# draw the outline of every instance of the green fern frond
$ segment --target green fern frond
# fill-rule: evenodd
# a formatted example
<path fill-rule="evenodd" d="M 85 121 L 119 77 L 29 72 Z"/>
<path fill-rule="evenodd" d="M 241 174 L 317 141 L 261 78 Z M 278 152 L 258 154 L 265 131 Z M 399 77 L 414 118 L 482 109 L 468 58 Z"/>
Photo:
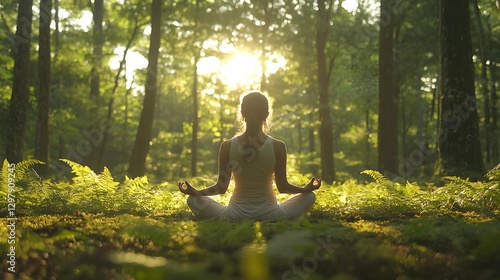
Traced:
<path fill-rule="evenodd" d="M 374 170 L 365 170 L 360 173 L 360 174 L 364 174 L 369 176 L 372 178 L 379 184 L 386 187 L 391 187 L 393 186 L 393 182 L 388 179 L 382 174 L 378 171 Z"/>
<path fill-rule="evenodd" d="M 114 189 L 119 183 L 114 181 L 113 177 L 112 177 L 111 173 L 107 167 L 104 167 L 104 169 L 102 173 L 97 176 L 98 178 L 98 183 L 100 187 L 107 189 Z"/>
<path fill-rule="evenodd" d="M 28 159 L 15 164 L 15 170 L 16 182 L 18 182 L 24 179 L 27 173 L 27 172 L 31 170 L 33 165 L 41 164 L 45 164 L 45 163 L 39 160 L 33 159 Z M 7 163 L 8 166 L 8 164 L 7 160 L 5 160 L 4 165 Z"/>
<path fill-rule="evenodd" d="M 70 166 L 71 170 L 71 171 L 75 176 L 72 181 L 76 184 L 95 184 L 97 183 L 99 179 L 97 174 L 91 169 L 87 166 L 84 166 L 80 164 L 67 159 L 59 159 L 63 162 Z"/>
<path fill-rule="evenodd" d="M 9 163 L 6 158 L 3 163 L 0 175 L 0 184 L 1 182 L 0 191 L 1 197 L 5 197 L 6 196 L 8 185 Z"/>
<path fill-rule="evenodd" d="M 147 177 L 145 176 L 138 177 L 131 179 L 127 176 L 125 176 L 124 186 L 125 186 L 129 187 L 133 189 L 138 188 L 143 188 L 143 189 L 149 184 L 148 181 Z"/>
<path fill-rule="evenodd" d="M 498 164 L 489 171 L 486 173 L 485 177 L 491 181 L 500 181 L 500 164 Z"/>

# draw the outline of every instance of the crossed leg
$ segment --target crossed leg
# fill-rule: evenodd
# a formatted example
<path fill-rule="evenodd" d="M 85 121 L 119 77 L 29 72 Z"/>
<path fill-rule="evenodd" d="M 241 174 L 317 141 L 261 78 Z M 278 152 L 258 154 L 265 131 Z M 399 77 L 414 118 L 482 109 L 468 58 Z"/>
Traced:
<path fill-rule="evenodd" d="M 304 193 L 295 195 L 283 202 L 278 204 L 285 216 L 285 219 L 292 219 L 297 217 L 309 211 L 316 200 L 316 196 L 313 192 Z"/>
<path fill-rule="evenodd" d="M 198 217 L 203 218 L 221 218 L 227 206 L 223 205 L 212 199 L 208 197 L 204 196 L 188 196 L 187 203 L 192 212 Z"/>

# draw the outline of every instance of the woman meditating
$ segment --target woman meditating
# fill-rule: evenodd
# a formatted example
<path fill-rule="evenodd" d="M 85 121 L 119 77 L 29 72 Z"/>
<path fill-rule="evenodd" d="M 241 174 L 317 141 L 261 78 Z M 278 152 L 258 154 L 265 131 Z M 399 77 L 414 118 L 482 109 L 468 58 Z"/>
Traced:
<path fill-rule="evenodd" d="M 241 96 L 239 110 L 243 126 L 241 133 L 233 138 L 222 143 L 219 152 L 219 171 L 217 183 L 202 190 L 197 190 L 188 181 L 180 181 L 178 185 L 181 192 L 188 195 L 187 204 L 197 217 L 204 218 L 275 220 L 281 220 L 295 218 L 308 211 L 315 201 L 315 194 L 312 192 L 321 186 L 321 179 L 313 178 L 303 187 L 296 186 L 288 182 L 286 171 L 287 150 L 284 142 L 273 138 L 267 134 L 269 126 L 268 121 L 270 109 L 267 97 L 259 92 L 254 91 Z M 224 194 L 229 186 L 231 175 L 235 178 L 235 188 L 228 205 L 223 205 L 208 197 L 212 195 Z M 277 188 L 280 193 L 298 194 L 284 202 L 278 203 L 272 186 L 273 174 Z"/>

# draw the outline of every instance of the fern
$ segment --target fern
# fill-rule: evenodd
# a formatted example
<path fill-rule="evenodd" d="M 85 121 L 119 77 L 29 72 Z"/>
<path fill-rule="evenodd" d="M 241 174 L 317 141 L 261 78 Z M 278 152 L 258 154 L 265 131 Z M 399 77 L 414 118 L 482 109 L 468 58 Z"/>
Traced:
<path fill-rule="evenodd" d="M 15 181 L 18 182 L 22 181 L 25 177 L 29 170 L 30 172 L 31 170 L 33 165 L 41 164 L 45 164 L 44 162 L 34 159 L 28 159 L 15 164 Z M 8 176 L 9 170 L 8 171 L 9 163 L 6 158 L 5 159 L 2 167 L 0 179 L 1 177 L 3 183 L 4 182 L 8 182 Z"/>
<path fill-rule="evenodd" d="M 16 188 L 20 185 L 17 184 L 26 178 L 26 174 L 31 174 L 27 172 L 32 170 L 31 166 L 38 164 L 46 164 L 41 161 L 33 159 L 25 160 L 20 162 L 13 165 L 9 164 L 8 160 L 6 158 L 3 163 L 2 167 L 0 171 L 0 197 L 7 197 L 9 182 L 9 174 L 14 173 L 14 180 Z M 13 190 L 17 193 L 16 196 L 16 203 L 20 203 L 24 200 L 24 196 L 28 196 L 30 192 L 18 192 L 17 190 Z M 0 203 L 0 213 L 2 213 L 6 208 L 7 199 L 3 199 Z M 12 176 L 11 181 L 12 183 Z"/>
<path fill-rule="evenodd" d="M 104 167 L 104 169 L 102 173 L 101 173 L 97 176 L 98 182 L 97 182 L 100 187 L 104 189 L 114 189 L 119 183 L 114 181 L 113 177 L 112 177 L 111 173 L 107 167 Z"/>
<path fill-rule="evenodd" d="M 487 172 L 485 176 L 488 180 L 492 181 L 496 181 L 498 185 L 499 182 L 500 184 L 500 164 L 498 164 L 489 171 Z"/>
<path fill-rule="evenodd" d="M 452 176 L 442 177 L 449 182 L 443 187 L 436 192 L 444 194 L 449 198 L 445 206 L 448 206 L 450 210 L 484 210 L 488 209 L 492 210 L 497 209 L 500 204 L 500 198 L 499 181 L 493 180 L 497 177 L 498 167 L 496 167 L 489 172 L 485 176 L 492 180 L 490 183 L 478 182 L 472 182 L 467 179 L 463 179 L 458 177 Z"/>
<path fill-rule="evenodd" d="M 71 167 L 71 172 L 75 175 L 72 180 L 73 184 L 69 189 L 70 193 L 71 203 L 79 206 L 83 210 L 91 212 L 108 212 L 113 211 L 120 202 L 117 202 L 115 196 L 115 188 L 119 183 L 115 182 L 108 168 L 104 168 L 103 173 L 97 174 L 87 166 L 85 166 L 67 159 L 60 159 Z"/>
<path fill-rule="evenodd" d="M 374 179 L 377 183 L 385 187 L 392 188 L 393 188 L 393 182 L 388 179 L 382 174 L 378 171 L 374 170 L 365 170 L 360 173 L 360 174 L 364 174 L 369 176 Z"/>
<path fill-rule="evenodd" d="M 8 185 L 8 184 L 9 164 L 7 160 L 6 158 L 3 163 L 0 175 L 1 184 L 0 189 L 1 198 L 6 197 Z M 2 209 L 4 208 L 3 206 Z"/>
<path fill-rule="evenodd" d="M 71 172 L 75 175 L 73 178 L 73 182 L 78 185 L 96 184 L 98 181 L 98 177 L 96 173 L 91 169 L 87 166 L 84 166 L 80 164 L 67 159 L 59 159 L 71 167 Z"/>
<path fill-rule="evenodd" d="M 125 176 L 125 180 L 123 184 L 123 187 L 127 187 L 133 189 L 139 188 L 143 188 L 143 190 L 145 186 L 148 185 L 148 180 L 146 176 L 137 177 L 132 179 L 131 179 L 127 176 Z"/>

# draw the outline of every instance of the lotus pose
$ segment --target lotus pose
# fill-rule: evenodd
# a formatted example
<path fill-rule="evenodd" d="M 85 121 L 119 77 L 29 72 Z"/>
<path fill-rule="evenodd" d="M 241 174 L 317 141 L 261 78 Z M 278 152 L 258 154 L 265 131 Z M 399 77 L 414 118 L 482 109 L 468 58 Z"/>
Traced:
<path fill-rule="evenodd" d="M 233 138 L 222 143 L 219 152 L 219 172 L 216 184 L 201 190 L 196 190 L 188 181 L 180 181 L 178 185 L 181 192 L 188 195 L 187 204 L 196 216 L 202 218 L 281 220 L 294 218 L 309 211 L 315 201 L 316 195 L 312 192 L 321 186 L 321 179 L 313 178 L 303 187 L 296 186 L 288 182 L 286 170 L 287 153 L 285 143 L 268 135 L 270 107 L 267 97 L 260 92 L 254 91 L 241 96 L 239 110 L 242 126 L 241 133 Z M 229 185 L 232 174 L 235 180 L 235 188 L 228 205 L 221 204 L 206 196 L 226 193 Z M 298 194 L 279 204 L 273 190 L 273 174 L 277 188 L 280 193 Z"/>

